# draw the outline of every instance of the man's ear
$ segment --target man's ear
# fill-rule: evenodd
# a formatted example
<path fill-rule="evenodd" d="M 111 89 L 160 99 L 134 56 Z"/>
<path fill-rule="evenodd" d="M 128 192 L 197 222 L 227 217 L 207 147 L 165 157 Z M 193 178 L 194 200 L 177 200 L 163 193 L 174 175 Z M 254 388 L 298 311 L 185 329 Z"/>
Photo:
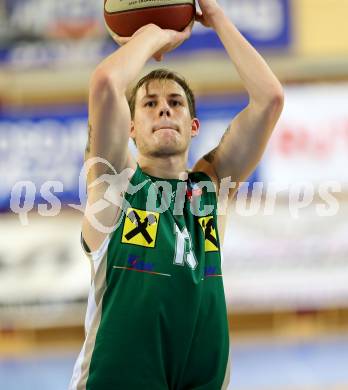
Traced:
<path fill-rule="evenodd" d="M 135 139 L 135 132 L 134 121 L 131 121 L 130 132 L 130 139 L 131 137 L 134 141 Z"/>
<path fill-rule="evenodd" d="M 191 134 L 192 138 L 197 136 L 199 133 L 200 126 L 200 122 L 198 118 L 193 118 L 192 121 L 191 130 Z"/>

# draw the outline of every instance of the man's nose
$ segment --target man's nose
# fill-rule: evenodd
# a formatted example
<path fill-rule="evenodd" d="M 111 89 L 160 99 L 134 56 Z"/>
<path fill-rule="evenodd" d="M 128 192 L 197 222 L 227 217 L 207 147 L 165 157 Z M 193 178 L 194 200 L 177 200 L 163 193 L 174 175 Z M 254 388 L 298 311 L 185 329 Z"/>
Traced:
<path fill-rule="evenodd" d="M 162 102 L 160 106 L 160 110 L 159 111 L 160 117 L 165 116 L 169 116 L 171 115 L 170 108 L 167 102 Z"/>
<path fill-rule="evenodd" d="M 160 114 L 161 118 L 163 116 L 170 116 L 170 110 L 166 108 L 160 110 Z"/>

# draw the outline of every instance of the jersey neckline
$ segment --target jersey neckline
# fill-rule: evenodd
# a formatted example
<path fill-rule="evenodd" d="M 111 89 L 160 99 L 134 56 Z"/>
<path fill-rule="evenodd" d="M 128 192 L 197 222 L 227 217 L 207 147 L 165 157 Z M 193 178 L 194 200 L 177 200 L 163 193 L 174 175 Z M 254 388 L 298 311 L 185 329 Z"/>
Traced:
<path fill-rule="evenodd" d="M 143 174 L 144 175 L 148 177 L 153 181 L 166 181 L 174 183 L 184 182 L 183 183 L 187 182 L 187 178 L 186 180 L 171 178 L 163 178 L 154 176 L 147 173 L 140 167 L 139 163 L 137 163 L 137 166 L 138 168 Z M 192 172 L 190 172 L 186 171 L 188 175 Z"/>

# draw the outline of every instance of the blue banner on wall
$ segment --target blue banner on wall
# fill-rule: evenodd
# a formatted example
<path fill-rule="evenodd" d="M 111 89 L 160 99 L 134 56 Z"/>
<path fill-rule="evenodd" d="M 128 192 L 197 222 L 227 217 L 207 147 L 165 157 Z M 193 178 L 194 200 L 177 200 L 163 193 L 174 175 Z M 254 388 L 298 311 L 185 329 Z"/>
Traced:
<path fill-rule="evenodd" d="M 227 15 L 253 46 L 259 49 L 288 49 L 292 42 L 291 29 L 291 20 L 289 0 L 220 0 L 219 3 L 224 9 Z M 214 31 L 206 28 L 197 23 L 191 38 L 178 48 L 178 51 L 189 51 L 222 49 L 223 47 L 218 37 Z"/>
<path fill-rule="evenodd" d="M 30 182 L 30 186 L 22 186 L 31 189 L 28 201 L 35 203 L 42 203 L 43 199 L 40 191 L 48 181 L 57 181 L 61 183 L 60 193 L 55 195 L 64 203 L 78 200 L 78 179 L 83 162 L 83 153 L 86 142 L 86 126 L 87 116 L 85 107 L 57 107 L 49 113 L 45 110 L 32 112 L 26 111 L 5 113 L 0 116 L 0 174 L 1 178 L 0 189 L 0 210 L 4 211 L 9 210 L 11 192 L 16 184 L 20 182 Z"/>
<path fill-rule="evenodd" d="M 0 44 L 0 64 L 16 67 L 34 67 L 52 64 L 75 66 L 95 64 L 113 52 L 117 47 L 108 35 L 104 26 L 102 18 L 102 6 L 91 0 L 75 1 L 73 8 L 70 1 L 65 0 L 59 2 L 36 0 L 23 0 L 14 2 L 10 0 L 7 9 L 8 16 L 0 16 L 0 31 L 1 35 Z M 290 0 L 220 0 L 219 2 L 230 19 L 253 46 L 260 50 L 287 50 L 291 45 L 292 41 Z M 186 55 L 190 53 L 211 50 L 222 51 L 223 47 L 215 31 L 204 27 L 196 22 L 191 37 L 168 56 L 180 54 Z M 56 28 L 63 23 L 65 27 L 70 26 L 70 30 L 86 29 L 85 35 L 82 34 L 80 38 L 59 35 Z M 37 10 L 42 8 L 43 12 L 37 18 Z M 21 15 L 25 11 L 26 17 L 24 21 Z M 71 10 L 71 14 L 65 14 L 67 9 Z"/>

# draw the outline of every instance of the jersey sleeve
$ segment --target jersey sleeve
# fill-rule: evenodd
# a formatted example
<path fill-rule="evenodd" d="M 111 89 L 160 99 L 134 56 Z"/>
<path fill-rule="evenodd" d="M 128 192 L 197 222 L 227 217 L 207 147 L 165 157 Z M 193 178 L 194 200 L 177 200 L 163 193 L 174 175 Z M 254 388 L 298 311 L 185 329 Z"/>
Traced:
<path fill-rule="evenodd" d="M 107 235 L 106 237 L 98 249 L 92 252 L 85 241 L 83 237 L 81 232 L 80 236 L 80 240 L 81 246 L 83 250 L 87 257 L 93 261 L 93 263 L 99 263 L 100 259 L 104 256 L 107 250 L 109 242 L 110 242 L 110 235 Z"/>

